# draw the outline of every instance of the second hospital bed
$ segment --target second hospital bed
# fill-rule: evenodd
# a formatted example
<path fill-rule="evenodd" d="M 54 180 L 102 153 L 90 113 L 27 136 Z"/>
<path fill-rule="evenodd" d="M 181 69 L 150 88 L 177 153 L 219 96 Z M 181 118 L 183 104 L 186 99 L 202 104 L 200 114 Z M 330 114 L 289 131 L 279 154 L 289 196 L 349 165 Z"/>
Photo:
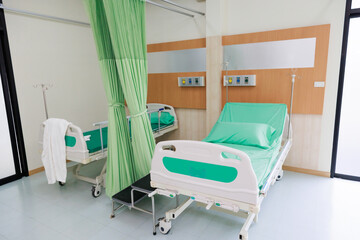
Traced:
<path fill-rule="evenodd" d="M 189 199 L 176 208 L 167 212 L 164 218 L 159 221 L 159 231 L 165 234 L 171 229 L 171 221 L 176 218 L 194 201 L 203 205 L 208 209 L 215 209 L 238 215 L 247 218 L 239 234 L 239 239 L 248 239 L 248 230 L 252 222 L 257 220 L 261 203 L 271 185 L 282 177 L 282 165 L 292 145 L 291 129 L 287 116 L 287 108 L 285 104 L 235 103 L 227 103 L 224 108 L 217 122 L 209 134 L 202 142 L 196 141 L 165 141 L 157 144 L 152 162 L 151 173 L 151 186 L 157 189 L 150 195 L 159 194 L 172 198 L 178 195 L 187 195 Z"/>
<path fill-rule="evenodd" d="M 74 177 L 80 180 L 93 184 L 92 189 L 92 193 L 93 197 L 98 197 L 101 193 L 102 189 L 105 185 L 106 162 L 105 162 L 99 175 L 93 178 L 79 174 L 82 167 L 93 162 L 103 159 L 107 157 L 107 133 L 108 135 L 107 121 L 103 122 L 96 123 L 92 124 L 97 128 L 92 130 L 83 132 L 80 127 L 79 127 L 74 124 L 70 124 L 66 133 L 65 139 L 66 149 L 66 157 L 68 161 L 67 166 L 68 169 L 72 168 Z M 149 118 L 153 132 L 155 138 L 159 137 L 178 128 L 178 121 L 173 107 L 165 104 L 153 103 L 146 104 Z M 130 116 L 127 117 L 130 128 L 131 118 Z M 58 182 L 62 187 L 65 183 Z M 40 142 L 42 146 L 42 141 L 40 141 Z M 41 132 L 43 132 L 43 127 Z"/>

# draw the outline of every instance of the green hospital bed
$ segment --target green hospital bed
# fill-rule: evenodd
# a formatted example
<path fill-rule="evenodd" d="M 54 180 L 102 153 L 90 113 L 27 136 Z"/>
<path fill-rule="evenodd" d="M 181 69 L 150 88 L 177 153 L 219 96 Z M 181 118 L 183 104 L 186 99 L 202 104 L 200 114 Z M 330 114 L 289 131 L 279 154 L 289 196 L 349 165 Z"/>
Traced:
<path fill-rule="evenodd" d="M 283 104 L 257 103 L 227 103 L 224 108 L 218 120 L 207 137 L 202 141 L 187 141 L 183 140 L 159 142 L 155 149 L 151 170 L 151 186 L 157 189 L 153 193 L 171 197 L 184 194 L 190 198 L 177 208 L 168 211 L 163 219 L 159 223 L 160 232 L 166 234 L 171 228 L 171 220 L 176 219 L 191 203 L 195 201 L 203 205 L 208 209 L 214 209 L 232 213 L 247 218 L 239 234 L 239 239 L 247 239 L 249 226 L 253 221 L 257 221 L 260 206 L 271 185 L 282 178 L 283 173 L 282 166 L 292 144 L 291 127 L 287 113 L 287 106 Z"/>

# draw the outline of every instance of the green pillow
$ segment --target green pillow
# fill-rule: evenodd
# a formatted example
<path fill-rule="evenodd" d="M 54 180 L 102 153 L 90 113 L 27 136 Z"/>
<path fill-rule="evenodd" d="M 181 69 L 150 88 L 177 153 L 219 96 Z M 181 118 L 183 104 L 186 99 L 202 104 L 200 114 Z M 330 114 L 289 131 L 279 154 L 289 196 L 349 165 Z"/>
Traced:
<path fill-rule="evenodd" d="M 174 116 L 167 112 L 161 112 L 160 119 L 160 124 L 163 125 L 169 125 L 173 123 L 174 121 Z M 154 124 L 158 124 L 158 112 L 155 112 L 150 114 L 150 120 L 152 125 Z"/>
<path fill-rule="evenodd" d="M 250 146 L 254 146 L 265 149 L 270 148 L 270 141 L 273 134 L 276 130 L 268 124 L 256 123 L 250 123 L 228 122 L 217 122 L 213 128 L 210 133 L 203 141 L 207 142 L 216 143 L 223 143 L 243 145 Z"/>

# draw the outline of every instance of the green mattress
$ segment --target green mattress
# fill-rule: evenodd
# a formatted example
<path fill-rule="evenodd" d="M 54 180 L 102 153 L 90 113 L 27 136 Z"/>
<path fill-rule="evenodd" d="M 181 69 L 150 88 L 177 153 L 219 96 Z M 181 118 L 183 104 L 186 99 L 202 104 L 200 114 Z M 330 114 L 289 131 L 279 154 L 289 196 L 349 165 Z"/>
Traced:
<path fill-rule="evenodd" d="M 224 108 L 217 122 L 207 137 L 203 141 L 217 144 L 229 147 L 243 151 L 250 157 L 251 163 L 257 178 L 259 190 L 263 186 L 276 163 L 276 158 L 280 150 L 282 137 L 287 110 L 287 106 L 283 104 L 251 103 L 227 103 Z M 223 157 L 234 158 L 231 154 L 223 153 Z"/>
<path fill-rule="evenodd" d="M 161 129 L 168 126 L 172 125 L 174 122 L 174 116 L 167 112 L 161 112 L 160 119 L 160 129 Z M 159 120 L 158 113 L 156 112 L 150 114 L 150 120 L 153 131 L 155 131 L 159 129 Z"/>
<path fill-rule="evenodd" d="M 160 119 L 160 129 L 170 126 L 174 124 L 174 116 L 167 112 L 161 112 Z M 149 114 L 148 114 L 152 129 L 155 132 L 159 130 L 159 117 L 158 112 L 154 112 L 150 114 L 150 117 Z M 130 135 L 131 133 L 131 118 L 129 122 L 130 130 Z"/>
<path fill-rule="evenodd" d="M 88 132 L 83 132 L 84 137 L 89 136 L 90 140 L 86 141 L 87 147 L 87 148 L 89 151 L 89 153 L 93 153 L 97 151 L 101 150 L 101 143 L 100 130 L 98 129 L 94 129 L 96 130 L 86 131 Z M 72 136 L 65 136 L 65 142 L 67 147 L 74 147 L 76 143 L 76 138 Z M 102 133 L 104 148 L 107 148 L 107 141 L 108 129 L 109 128 L 106 127 L 102 128 Z"/>
<path fill-rule="evenodd" d="M 100 132 L 99 128 L 94 130 L 88 131 L 87 132 L 83 132 L 84 137 L 89 136 L 90 140 L 86 141 L 87 147 L 89 151 L 89 153 L 93 153 L 97 151 L 101 150 L 101 143 Z M 168 126 L 171 126 L 174 122 L 174 116 L 167 112 L 161 112 L 160 121 L 160 129 L 162 129 Z M 158 114 L 159 113 L 155 112 L 151 114 L 150 115 L 150 120 L 153 131 L 158 131 L 159 129 L 159 119 Z M 65 136 L 65 142 L 67 147 L 74 147 L 76 143 L 76 138 L 72 136 Z M 107 148 L 107 141 L 108 129 L 109 128 L 106 127 L 102 128 L 102 130 L 104 148 Z M 131 120 L 130 123 L 128 124 L 131 124 Z"/>

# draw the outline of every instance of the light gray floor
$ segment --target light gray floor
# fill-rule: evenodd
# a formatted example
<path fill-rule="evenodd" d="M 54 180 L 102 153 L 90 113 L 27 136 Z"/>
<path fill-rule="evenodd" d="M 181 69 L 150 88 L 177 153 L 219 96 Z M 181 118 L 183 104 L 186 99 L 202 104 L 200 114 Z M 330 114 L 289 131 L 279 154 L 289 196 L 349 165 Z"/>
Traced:
<path fill-rule="evenodd" d="M 138 240 L 142 239 L 203 240 L 215 240 L 238 239 L 238 233 L 243 223 L 243 219 L 212 211 L 207 211 L 195 205 L 192 206 L 174 222 L 172 229 L 168 235 L 163 235 L 158 232 L 157 236 L 152 236 L 151 216 L 134 210 L 130 211 L 126 209 L 119 211 L 114 219 L 109 218 L 111 210 L 111 202 L 105 194 L 96 199 L 91 196 L 90 184 L 74 180 L 70 174 L 67 184 L 63 187 L 56 185 L 47 185 L 44 173 L 40 173 L 0 187 L 0 239 L 63 239 L 85 239 L 89 240 L 102 239 L 131 239 Z M 262 205 L 258 223 L 252 225 L 249 232 L 249 240 L 275 240 L 334 239 L 347 240 L 360 239 L 360 183 L 336 179 L 331 179 L 289 172 L 285 172 L 283 180 L 275 184 L 270 190 Z M 164 212 L 174 206 L 174 201 L 161 196 L 156 198 L 159 216 L 163 216 Z M 150 201 L 144 201 L 142 207 L 150 207 Z"/>

